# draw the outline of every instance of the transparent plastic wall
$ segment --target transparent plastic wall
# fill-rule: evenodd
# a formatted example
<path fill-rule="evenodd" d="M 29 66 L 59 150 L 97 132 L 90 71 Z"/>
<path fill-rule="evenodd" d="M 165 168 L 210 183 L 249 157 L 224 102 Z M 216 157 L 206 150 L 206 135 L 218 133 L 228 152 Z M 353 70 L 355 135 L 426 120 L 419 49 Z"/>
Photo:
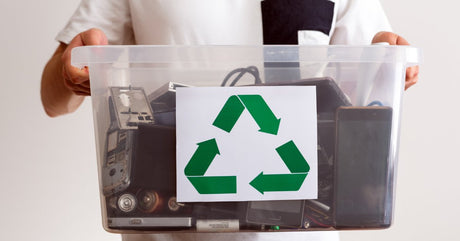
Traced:
<path fill-rule="evenodd" d="M 114 232 L 124 232 L 140 230 L 182 232 L 291 231 L 388 228 L 391 224 L 393 213 L 395 171 L 397 163 L 399 128 L 406 67 L 419 63 L 420 51 L 414 47 L 376 46 L 151 46 L 97 46 L 76 48 L 72 53 L 72 64 L 78 67 L 88 66 L 90 73 L 103 219 L 105 229 Z M 175 174 L 175 89 L 182 87 L 228 86 L 316 86 L 318 111 L 318 199 L 311 200 L 179 203 L 176 199 Z M 165 155 L 170 162 L 163 164 Z M 160 133 L 156 128 L 162 125 Z M 156 148 L 161 152 L 151 152 Z"/>

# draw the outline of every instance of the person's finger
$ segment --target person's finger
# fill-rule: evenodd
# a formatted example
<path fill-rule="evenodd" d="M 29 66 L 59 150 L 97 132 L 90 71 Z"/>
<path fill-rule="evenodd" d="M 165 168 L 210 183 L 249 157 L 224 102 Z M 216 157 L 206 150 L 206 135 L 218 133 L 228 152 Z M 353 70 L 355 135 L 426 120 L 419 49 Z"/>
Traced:
<path fill-rule="evenodd" d="M 90 91 L 90 88 L 79 84 L 75 84 L 67 78 L 64 79 L 64 84 L 66 87 L 68 89 L 75 93 L 86 93 L 86 95 L 89 95 Z"/>
<path fill-rule="evenodd" d="M 397 34 L 390 32 L 378 32 L 374 37 L 372 41 L 372 43 L 385 42 L 389 43 L 391 45 L 410 45 L 408 41 L 402 37 Z M 405 90 L 412 86 L 418 82 L 419 66 L 413 66 L 406 69 Z"/>
<path fill-rule="evenodd" d="M 419 68 L 419 66 L 413 66 L 406 69 L 406 73 L 405 90 L 406 90 L 410 87 L 414 85 L 418 82 Z"/>
<path fill-rule="evenodd" d="M 85 82 L 89 80 L 89 74 L 87 70 L 85 69 L 80 69 L 70 65 L 69 63 L 69 65 L 65 65 L 63 71 L 63 76 L 71 81 L 75 84 L 80 84 Z"/>
<path fill-rule="evenodd" d="M 106 36 L 102 30 L 94 28 L 92 28 L 80 34 L 80 38 L 82 45 L 79 46 L 98 45 L 107 45 L 108 43 L 107 37 Z"/>
<path fill-rule="evenodd" d="M 386 42 L 390 44 L 391 45 L 410 45 L 408 41 L 402 37 L 397 34 L 390 32 L 386 32 L 382 31 L 384 32 L 380 32 L 375 35 L 372 41 L 372 43 Z"/>
<path fill-rule="evenodd" d="M 89 79 L 89 75 L 86 70 L 77 68 L 71 65 L 71 53 L 72 49 L 76 47 L 83 46 L 83 42 L 81 41 L 81 37 L 79 33 L 71 42 L 70 42 L 66 49 L 63 53 L 61 57 L 61 60 L 63 64 L 63 66 L 64 74 L 63 72 L 64 77 L 70 80 L 74 83 L 80 83 L 85 81 Z"/>
<path fill-rule="evenodd" d="M 90 88 L 90 81 L 88 80 L 83 82 L 79 85 L 81 85 L 87 88 Z"/>
<path fill-rule="evenodd" d="M 76 83 L 76 84 L 84 82 L 89 80 L 89 74 L 87 68 L 80 69 L 71 65 L 71 52 L 73 48 L 81 46 L 96 45 L 106 45 L 108 42 L 106 35 L 100 30 L 94 28 L 81 33 L 74 38 L 69 44 L 63 54 L 61 60 L 65 68 L 66 73 L 72 82 Z"/>
<path fill-rule="evenodd" d="M 73 82 L 75 81 L 72 81 L 70 76 L 69 76 L 65 70 L 64 70 L 61 72 L 63 73 L 64 85 L 65 87 L 73 92 L 77 92 L 75 91 L 82 92 L 89 92 L 90 87 L 88 85 L 89 81 L 84 82 L 80 84 L 76 83 Z M 64 67 L 62 68 L 64 69 Z"/>
<path fill-rule="evenodd" d="M 91 94 L 90 90 L 84 92 L 78 91 L 74 91 L 75 94 L 81 96 L 91 96 Z"/>
<path fill-rule="evenodd" d="M 75 85 L 80 85 L 87 88 L 90 88 L 89 74 L 87 69 L 85 69 L 83 70 L 87 73 L 83 74 L 79 74 L 74 71 L 67 69 L 64 66 L 62 71 L 63 77 L 64 79 L 68 80 L 70 84 Z"/>

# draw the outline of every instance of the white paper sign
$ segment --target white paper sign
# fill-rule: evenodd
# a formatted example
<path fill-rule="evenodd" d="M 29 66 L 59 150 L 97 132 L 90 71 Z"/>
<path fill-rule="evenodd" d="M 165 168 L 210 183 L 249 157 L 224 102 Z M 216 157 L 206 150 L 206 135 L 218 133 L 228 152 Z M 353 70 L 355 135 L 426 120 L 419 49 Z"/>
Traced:
<path fill-rule="evenodd" d="M 177 198 L 179 202 L 243 201 L 262 200 L 317 199 L 317 131 L 316 88 L 312 86 L 264 86 L 262 87 L 202 87 L 178 88 L 176 95 L 177 161 Z"/>

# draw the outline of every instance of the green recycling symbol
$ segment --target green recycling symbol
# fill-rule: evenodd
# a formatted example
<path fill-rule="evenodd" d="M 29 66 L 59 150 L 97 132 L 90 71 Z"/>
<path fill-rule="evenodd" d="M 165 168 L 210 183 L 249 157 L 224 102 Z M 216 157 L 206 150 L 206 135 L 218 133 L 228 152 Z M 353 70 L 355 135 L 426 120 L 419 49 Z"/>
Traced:
<path fill-rule="evenodd" d="M 191 183 L 200 194 L 232 194 L 237 193 L 237 176 L 204 176 L 207 170 L 216 156 L 220 154 L 216 139 L 214 138 L 197 144 L 198 147 L 187 164 L 184 171 L 187 177 Z M 265 101 L 261 95 L 233 95 L 229 97 L 213 123 L 213 126 L 230 133 L 244 110 L 247 109 L 259 127 L 259 131 L 269 134 L 277 135 L 281 120 L 277 118 Z M 261 193 L 268 192 L 298 191 L 302 185 L 310 169 L 310 167 L 306 160 L 293 141 L 291 140 L 276 148 L 276 151 L 289 170 L 290 174 L 264 174 L 263 171 L 249 183 L 253 187 Z"/>

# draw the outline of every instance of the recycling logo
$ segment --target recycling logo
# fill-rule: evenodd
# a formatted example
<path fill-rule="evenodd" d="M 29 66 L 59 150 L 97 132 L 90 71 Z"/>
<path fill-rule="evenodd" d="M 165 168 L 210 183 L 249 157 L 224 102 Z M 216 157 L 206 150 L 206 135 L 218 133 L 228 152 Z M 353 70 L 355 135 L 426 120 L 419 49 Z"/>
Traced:
<path fill-rule="evenodd" d="M 276 117 L 261 95 L 232 95 L 228 99 L 215 119 L 212 125 L 228 133 L 230 133 L 244 111 L 247 110 L 260 128 L 259 131 L 276 136 L 282 119 Z M 217 141 L 215 138 L 198 143 L 198 147 L 190 159 L 185 168 L 184 172 L 188 179 L 200 194 L 226 194 L 237 193 L 237 176 L 205 176 L 206 172 L 216 156 L 220 154 Z M 281 159 L 290 171 L 288 174 L 264 174 L 263 171 L 250 182 L 249 184 L 263 195 L 266 192 L 272 192 L 295 191 L 299 190 L 308 174 L 310 167 L 307 161 L 297 147 L 292 139 L 276 148 L 276 151 Z"/>
<path fill-rule="evenodd" d="M 315 199 L 318 191 L 317 134 L 316 89 L 312 86 L 252 86 L 250 87 L 224 87 L 178 88 L 176 94 L 176 130 L 177 144 L 176 193 L 178 201 L 185 202 L 237 201 Z"/>

